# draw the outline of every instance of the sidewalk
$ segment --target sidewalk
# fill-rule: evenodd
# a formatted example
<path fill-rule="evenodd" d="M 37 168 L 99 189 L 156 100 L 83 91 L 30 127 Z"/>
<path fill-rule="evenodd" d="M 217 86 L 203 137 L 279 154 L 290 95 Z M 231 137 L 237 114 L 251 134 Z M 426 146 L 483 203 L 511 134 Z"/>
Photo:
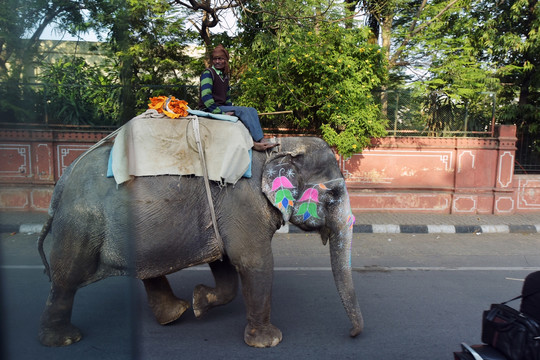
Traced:
<path fill-rule="evenodd" d="M 381 213 L 363 213 L 357 214 L 354 229 L 354 233 L 457 233 L 540 233 L 540 213 L 505 215 L 462 215 L 407 213 L 394 213 L 385 212 Z M 47 213 L 17 212 L 0 212 L 0 232 L 39 233 L 47 217 Z M 288 223 L 280 232 L 285 233 L 297 233 L 303 231 Z"/>
<path fill-rule="evenodd" d="M 536 213 L 505 215 L 464 215 L 420 213 L 387 213 L 366 213 L 357 214 L 354 228 L 354 232 L 361 233 L 540 233 L 540 212 Z"/>
<path fill-rule="evenodd" d="M 10 233 L 14 232 L 27 233 L 39 233 L 48 216 L 47 212 L 0 212 L 0 233 Z"/>

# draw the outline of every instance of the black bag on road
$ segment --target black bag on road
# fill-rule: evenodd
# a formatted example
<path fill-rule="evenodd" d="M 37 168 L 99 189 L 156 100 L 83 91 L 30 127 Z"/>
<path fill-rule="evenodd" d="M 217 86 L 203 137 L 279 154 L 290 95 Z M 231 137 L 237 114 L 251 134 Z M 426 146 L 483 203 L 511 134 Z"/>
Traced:
<path fill-rule="evenodd" d="M 503 304 L 492 304 L 490 310 L 484 311 L 483 315 L 482 330 L 482 341 L 498 350 L 502 353 L 510 360 L 540 360 L 540 324 L 532 318 L 502 303 Z"/>

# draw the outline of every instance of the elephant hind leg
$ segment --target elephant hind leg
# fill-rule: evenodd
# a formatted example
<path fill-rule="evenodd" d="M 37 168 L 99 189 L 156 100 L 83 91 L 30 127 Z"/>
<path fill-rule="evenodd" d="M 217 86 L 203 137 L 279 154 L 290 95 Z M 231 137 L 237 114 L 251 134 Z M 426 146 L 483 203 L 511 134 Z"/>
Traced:
<path fill-rule="evenodd" d="M 167 279 L 164 275 L 156 278 L 144 279 L 143 282 L 147 293 L 149 305 L 156 319 L 162 326 L 177 320 L 190 307 L 189 303 L 176 297 L 173 292 Z"/>
<path fill-rule="evenodd" d="M 65 243 L 67 241 L 60 241 L 54 244 L 50 254 L 51 264 L 51 276 L 52 282 L 50 292 L 44 310 L 40 319 L 39 339 L 42 344 L 48 346 L 66 346 L 82 340 L 82 336 L 81 332 L 78 328 L 71 324 L 71 320 L 74 298 L 78 288 L 83 284 L 92 282 L 91 280 L 96 271 L 97 257 L 95 253 L 83 250 L 78 252 L 72 251 Z M 60 237 L 63 240 L 69 237 Z"/>
<path fill-rule="evenodd" d="M 193 307 L 194 313 L 197 318 L 201 317 L 207 313 L 211 308 L 229 303 L 236 297 L 238 290 L 238 273 L 227 257 L 223 257 L 222 261 L 216 261 L 209 264 L 214 277 L 216 286 L 212 288 L 201 284 L 196 286 L 193 293 Z"/>
<path fill-rule="evenodd" d="M 47 300 L 45 309 L 40 320 L 39 339 L 42 345 L 54 347 L 66 346 L 79 341 L 83 338 L 80 330 L 71 324 L 71 316 L 74 298 L 76 289 L 71 289 L 67 290 L 54 285 L 51 288 L 49 296 Z"/>

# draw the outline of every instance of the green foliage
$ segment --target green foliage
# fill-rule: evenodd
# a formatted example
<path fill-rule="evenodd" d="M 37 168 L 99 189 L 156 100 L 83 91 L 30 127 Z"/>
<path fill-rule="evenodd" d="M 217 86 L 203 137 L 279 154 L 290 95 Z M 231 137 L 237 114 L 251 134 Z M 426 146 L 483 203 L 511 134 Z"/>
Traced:
<path fill-rule="evenodd" d="M 540 124 L 540 59 L 538 55 L 540 51 L 540 6 L 536 0 L 502 0 L 491 6 L 487 15 L 487 9 L 482 8 L 480 3 L 475 11 L 486 19 L 480 29 L 482 38 L 486 46 L 487 57 L 493 62 L 497 64 L 497 76 L 503 85 L 498 94 L 498 98 L 502 105 L 499 107 L 497 116 L 503 123 L 512 123 L 524 128 L 531 129 L 528 125 Z"/>
<path fill-rule="evenodd" d="M 379 120 L 379 109 L 373 98 L 372 91 L 378 87 L 385 78 L 386 74 L 383 54 L 380 48 L 367 42 L 369 34 L 367 29 L 346 29 L 336 24 L 322 23 L 315 28 L 305 27 L 288 27 L 280 31 L 277 36 L 263 33 L 253 41 L 250 51 L 242 60 L 246 69 L 240 80 L 242 95 L 237 100 L 238 104 L 255 107 L 261 112 L 284 110 L 292 110 L 291 120 L 297 127 L 319 130 L 326 141 L 344 155 L 359 152 L 370 144 L 371 137 L 380 137 L 384 135 L 385 124 Z"/>
<path fill-rule="evenodd" d="M 105 74 L 102 67 L 88 65 L 82 57 L 65 57 L 51 64 L 44 64 L 42 74 L 40 78 L 44 85 L 42 96 L 45 100 L 49 122 L 79 125 L 110 125 L 116 123 L 119 110 L 118 102 L 115 100 L 119 94 L 118 77 L 113 73 Z"/>
<path fill-rule="evenodd" d="M 193 59 L 186 50 L 187 44 L 193 41 L 195 34 L 185 29 L 185 18 L 165 0 L 130 0 L 127 4 L 123 15 L 116 13 L 116 17 L 120 16 L 125 23 L 122 31 L 119 27 L 114 18 L 107 19 L 113 23 L 112 36 L 109 42 L 111 49 L 119 59 L 119 67 L 120 80 L 125 89 L 129 89 L 129 94 L 124 94 L 123 99 L 130 98 L 126 106 L 133 107 L 134 114 L 146 110 L 149 97 L 160 95 L 174 95 L 179 98 L 185 98 L 184 86 L 188 84 L 195 75 L 193 68 Z M 128 121 L 131 117 L 131 113 L 124 114 L 122 121 Z M 162 89 L 156 88 L 155 85 L 167 85 Z M 126 104 L 125 99 L 121 104 Z M 196 106 L 191 102 L 190 106 Z"/>
<path fill-rule="evenodd" d="M 492 122 L 493 94 L 498 88 L 499 82 L 490 63 L 479 60 L 484 58 L 484 49 L 477 36 L 480 22 L 477 16 L 472 16 L 471 2 L 458 3 L 452 8 L 443 13 L 443 9 L 448 5 L 448 1 L 433 1 L 426 6 L 419 21 L 423 23 L 430 20 L 429 31 L 418 32 L 412 38 L 403 25 L 397 28 L 402 31 L 395 34 L 402 39 L 410 37 L 407 48 L 403 51 L 402 56 L 415 64 L 417 71 L 423 68 L 422 77 L 411 85 L 423 97 L 423 110 L 419 114 L 432 136 L 437 136 L 455 131 L 487 131 Z"/>
<path fill-rule="evenodd" d="M 82 24 L 81 7 L 77 2 L 66 0 L 4 0 L 2 4 L 2 11 L 0 15 L 0 81 L 6 81 L 10 78 L 20 80 L 25 78 L 24 67 L 29 65 L 38 50 L 38 41 L 45 28 L 53 22 L 64 28 L 69 24 L 74 27 Z"/>
<path fill-rule="evenodd" d="M 384 135 L 384 123 L 380 118 L 420 129 L 431 128 L 431 135 L 440 135 L 450 130 L 487 130 L 495 110 L 497 122 L 517 124 L 528 131 L 538 131 L 540 122 L 540 40 L 540 7 L 536 0 L 504 0 L 493 2 L 482 0 L 430 0 L 423 2 L 404 0 L 373 1 L 291 0 L 263 1 L 244 1 L 236 14 L 240 14 L 239 32 L 233 36 L 211 33 L 211 44 L 223 43 L 231 50 L 234 85 L 236 103 L 253 106 L 262 111 L 293 110 L 287 121 L 296 127 L 318 132 L 344 155 L 357 152 L 369 144 L 370 138 Z M 185 2 L 162 0 L 6 0 L 5 10 L 0 16 L 0 117 L 33 122 L 44 118 L 39 109 L 43 103 L 32 87 L 20 85 L 32 75 L 33 63 L 40 62 L 35 41 L 47 23 L 74 34 L 93 28 L 101 32 L 108 44 L 112 61 L 110 67 L 97 69 L 70 58 L 49 66 L 50 85 L 47 90 L 49 120 L 65 119 L 70 122 L 102 124 L 109 115 L 128 121 L 132 113 L 144 111 L 149 96 L 170 94 L 189 101 L 191 106 L 196 106 L 196 89 L 186 93 L 186 85 L 195 84 L 204 64 L 186 51 L 186 45 L 200 41 L 196 32 L 188 31 Z M 372 30 L 371 34 L 348 17 L 354 5 L 368 12 L 367 21 Z M 231 2 L 207 1 L 212 7 Z M 381 39 L 383 51 L 374 44 Z M 101 98 L 103 88 L 109 96 Z M 95 85 L 97 90 L 88 90 L 89 85 Z"/>
<path fill-rule="evenodd" d="M 82 24 L 81 8 L 78 2 L 66 0 L 4 0 L 0 14 L 0 119 L 4 122 L 36 122 L 43 118 L 39 110 L 42 108 L 34 88 L 28 83 L 32 80 L 34 63 L 39 55 L 39 38 L 46 27 L 54 23 L 59 27 L 67 28 L 67 26 L 78 27 Z"/>
<path fill-rule="evenodd" d="M 142 111 L 146 111 L 149 97 L 160 95 L 174 95 L 179 98 L 188 100 L 195 107 L 196 92 L 187 87 L 195 73 L 192 69 L 197 63 L 186 50 L 186 44 L 193 40 L 193 34 L 184 30 L 185 20 L 164 0 L 114 0 L 102 2 L 87 0 L 80 4 L 91 13 L 91 21 L 87 25 L 108 33 L 109 37 L 104 47 L 110 52 L 111 63 L 91 67 L 81 58 L 65 58 L 54 63 L 44 63 L 40 66 L 45 70 L 38 80 L 47 84 L 43 94 L 46 98 L 48 121 L 70 124 L 120 125 Z"/>

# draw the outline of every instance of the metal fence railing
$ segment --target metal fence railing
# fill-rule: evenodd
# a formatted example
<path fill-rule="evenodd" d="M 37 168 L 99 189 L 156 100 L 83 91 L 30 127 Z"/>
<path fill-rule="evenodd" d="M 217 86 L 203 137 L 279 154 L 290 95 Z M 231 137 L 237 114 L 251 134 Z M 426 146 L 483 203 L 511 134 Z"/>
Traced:
<path fill-rule="evenodd" d="M 515 168 L 514 172 L 517 174 L 540 174 L 540 139 L 538 135 L 527 128 L 518 129 L 516 148 L 517 146 L 516 155 Z"/>
<path fill-rule="evenodd" d="M 389 90 L 376 93 L 374 97 L 381 107 L 381 116 L 388 121 L 387 132 L 393 136 L 430 136 L 443 137 L 466 136 L 492 136 L 495 116 L 495 95 L 491 93 L 481 93 L 472 101 L 459 101 L 442 92 L 433 92 L 427 95 L 408 90 Z"/>

